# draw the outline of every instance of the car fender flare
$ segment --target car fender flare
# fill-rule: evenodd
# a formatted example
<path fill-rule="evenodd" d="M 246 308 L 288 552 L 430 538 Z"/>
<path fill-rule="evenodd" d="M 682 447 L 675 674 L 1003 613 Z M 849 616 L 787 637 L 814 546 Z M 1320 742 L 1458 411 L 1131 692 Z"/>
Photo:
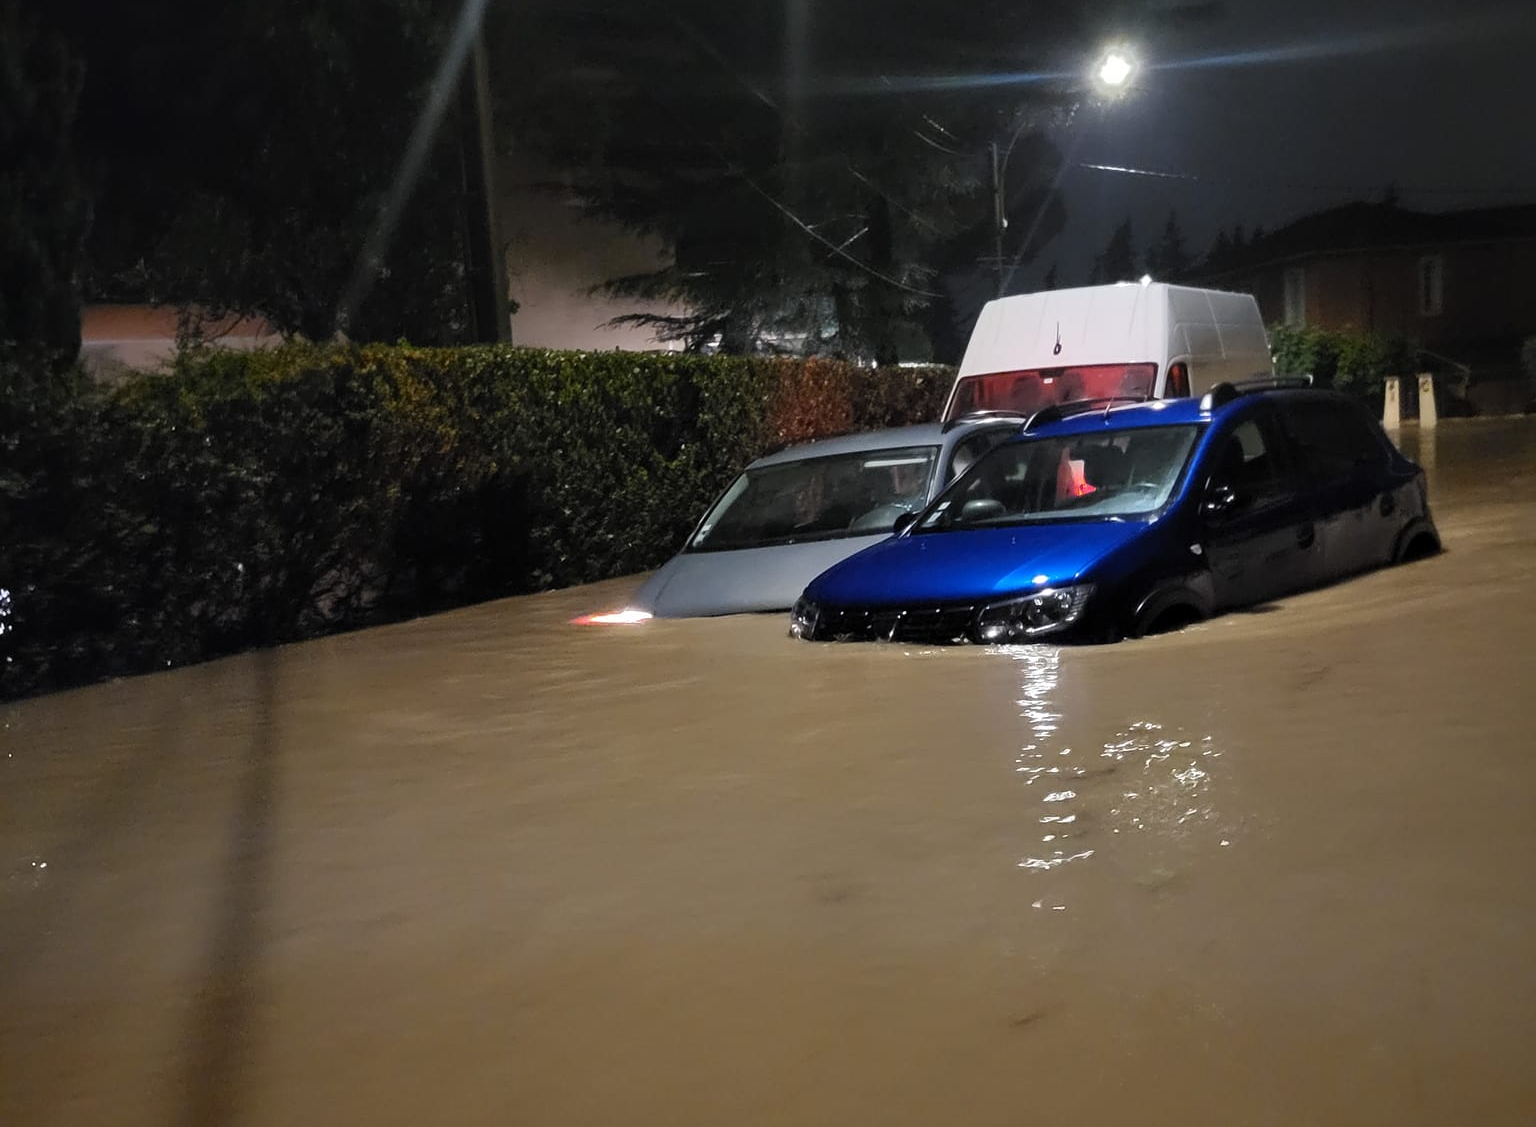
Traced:
<path fill-rule="evenodd" d="M 1442 548 L 1438 532 L 1430 521 L 1424 517 L 1415 517 L 1406 524 L 1397 537 L 1390 561 L 1395 564 L 1404 562 L 1409 548 L 1418 537 L 1427 535 L 1434 543 L 1436 553 Z"/>
<path fill-rule="evenodd" d="M 1199 619 L 1210 618 L 1213 612 L 1213 603 L 1209 573 L 1202 572 L 1181 576 L 1159 583 L 1138 603 L 1129 617 L 1127 633 L 1133 637 L 1144 636 L 1148 627 L 1169 611 L 1180 609 L 1186 610 Z"/>

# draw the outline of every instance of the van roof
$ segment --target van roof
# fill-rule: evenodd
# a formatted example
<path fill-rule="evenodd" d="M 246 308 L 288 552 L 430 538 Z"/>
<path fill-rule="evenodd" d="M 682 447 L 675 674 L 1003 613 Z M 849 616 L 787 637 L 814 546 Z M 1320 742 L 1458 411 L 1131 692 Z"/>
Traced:
<path fill-rule="evenodd" d="M 986 303 L 977 322 L 959 370 L 958 377 L 1038 368 L 1152 361 L 1159 362 L 1190 351 L 1269 352 L 1255 300 L 1248 294 L 1151 282 L 1080 287 L 1011 296 Z M 1207 343 L 1195 345 L 1191 332 Z"/>

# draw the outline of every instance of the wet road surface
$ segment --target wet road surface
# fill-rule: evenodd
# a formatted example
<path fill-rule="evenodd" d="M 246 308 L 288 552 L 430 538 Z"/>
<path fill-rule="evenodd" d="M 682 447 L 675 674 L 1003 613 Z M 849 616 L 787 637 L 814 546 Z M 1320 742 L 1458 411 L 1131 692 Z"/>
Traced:
<path fill-rule="evenodd" d="M 1403 445 L 1427 463 L 1446 554 L 1156 639 L 1104 648 L 1000 650 L 808 645 L 787 640 L 781 615 L 578 630 L 568 618 L 621 603 L 633 581 L 537 596 L 0 708 L 0 1125 L 497 1124 L 1531 1123 L 1536 1120 L 1536 738 L 1536 424 L 1492 421 L 1445 424 L 1432 444 L 1406 431 Z"/>

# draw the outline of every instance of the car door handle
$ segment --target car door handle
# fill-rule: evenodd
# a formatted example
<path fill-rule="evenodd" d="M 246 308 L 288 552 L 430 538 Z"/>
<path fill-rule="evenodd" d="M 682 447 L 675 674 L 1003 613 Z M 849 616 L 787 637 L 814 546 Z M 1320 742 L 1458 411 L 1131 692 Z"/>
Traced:
<path fill-rule="evenodd" d="M 1383 516 L 1389 516 L 1393 514 L 1397 507 L 1397 501 L 1392 493 L 1384 493 L 1380 500 L 1380 511 Z"/>
<path fill-rule="evenodd" d="M 1315 527 L 1313 523 L 1307 522 L 1299 527 L 1297 531 L 1297 544 L 1302 549 L 1308 549 L 1312 547 L 1315 541 Z"/>

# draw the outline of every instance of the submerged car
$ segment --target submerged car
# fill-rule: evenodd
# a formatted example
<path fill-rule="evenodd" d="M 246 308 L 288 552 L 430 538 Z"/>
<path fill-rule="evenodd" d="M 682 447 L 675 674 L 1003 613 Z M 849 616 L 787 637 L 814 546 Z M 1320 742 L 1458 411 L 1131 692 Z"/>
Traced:
<path fill-rule="evenodd" d="M 738 476 L 703 517 L 678 555 L 647 579 L 623 611 L 597 621 L 639 621 L 649 617 L 685 617 L 788 610 L 811 579 L 840 560 L 891 535 L 898 519 L 918 512 L 952 480 L 992 446 L 1018 434 L 1024 420 L 1019 414 L 1001 413 L 978 418 L 863 433 L 796 445 L 757 459 Z"/>
<path fill-rule="evenodd" d="M 1030 420 L 1020 437 L 991 450 L 894 538 L 835 565 L 810 583 L 791 614 L 791 634 L 804 639 L 1003 643 L 1051 639 L 1113 640 L 1167 629 L 1440 548 L 1422 470 L 1400 453 L 1361 403 L 1302 381 L 1273 380 L 1219 385 L 1201 399 L 1054 405 Z"/>

